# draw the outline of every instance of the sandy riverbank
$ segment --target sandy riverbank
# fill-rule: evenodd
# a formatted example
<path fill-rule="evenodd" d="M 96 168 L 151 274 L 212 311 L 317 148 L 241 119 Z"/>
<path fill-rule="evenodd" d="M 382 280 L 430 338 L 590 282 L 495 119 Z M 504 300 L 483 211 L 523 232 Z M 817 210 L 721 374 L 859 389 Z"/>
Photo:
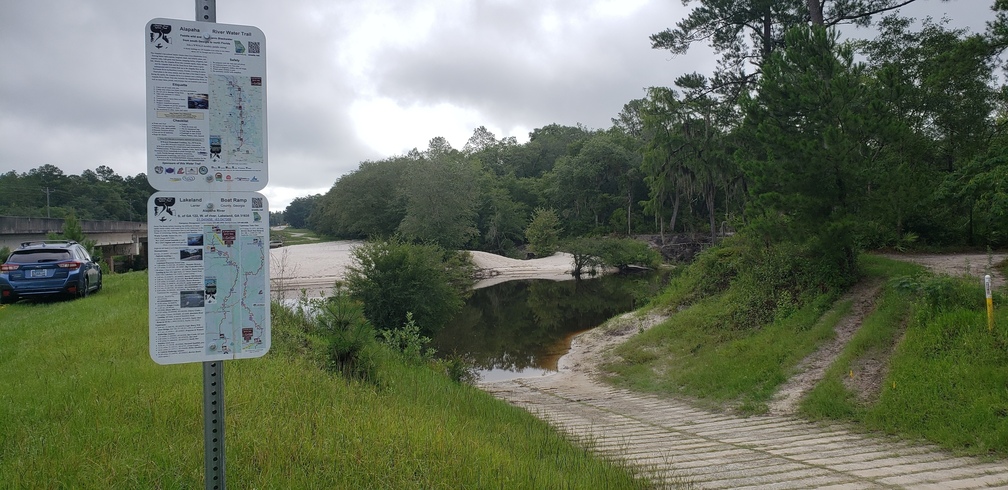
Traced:
<path fill-rule="evenodd" d="M 346 269 L 352 264 L 351 252 L 354 247 L 363 243 L 359 241 L 336 241 L 280 247 L 270 250 L 270 266 L 271 288 L 275 297 L 286 298 L 296 297 L 303 288 L 310 298 L 330 294 L 336 281 L 343 279 Z M 545 258 L 526 260 L 517 260 L 485 252 L 471 251 L 472 260 L 478 268 L 483 269 L 488 278 L 477 282 L 476 288 L 485 287 L 510 280 L 530 279 L 571 280 L 572 257 L 568 254 L 560 253 Z"/>

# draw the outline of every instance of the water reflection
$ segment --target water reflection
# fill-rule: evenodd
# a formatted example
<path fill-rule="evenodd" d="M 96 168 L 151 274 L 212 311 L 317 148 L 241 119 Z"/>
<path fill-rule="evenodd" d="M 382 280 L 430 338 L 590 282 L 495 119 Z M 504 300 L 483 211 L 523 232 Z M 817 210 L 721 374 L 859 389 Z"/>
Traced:
<path fill-rule="evenodd" d="M 615 275 L 580 281 L 521 280 L 507 282 L 474 291 L 463 310 L 432 339 L 432 346 L 441 354 L 459 353 L 470 356 L 475 362 L 484 380 L 496 380 L 516 377 L 541 375 L 556 371 L 557 361 L 569 348 L 571 338 L 578 333 L 599 325 L 615 315 L 634 309 L 657 291 L 661 280 L 658 274 L 622 276 Z"/>

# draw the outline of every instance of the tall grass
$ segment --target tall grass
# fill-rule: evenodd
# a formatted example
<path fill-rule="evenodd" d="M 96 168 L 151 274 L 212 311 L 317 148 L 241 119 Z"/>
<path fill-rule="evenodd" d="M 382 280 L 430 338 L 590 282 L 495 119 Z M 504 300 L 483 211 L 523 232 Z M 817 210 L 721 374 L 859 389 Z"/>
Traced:
<path fill-rule="evenodd" d="M 261 359 L 225 362 L 227 481 L 236 488 L 645 488 L 649 485 L 619 466 L 597 459 L 587 448 L 574 446 L 543 422 L 468 385 L 454 383 L 430 369 L 403 364 L 395 355 L 384 355 L 378 382 L 350 381 L 318 367 L 322 358 L 304 354 L 315 352 L 312 339 L 291 326 L 298 316 L 275 306 L 274 350 Z M 15 488 L 190 488 L 202 486 L 203 459 L 201 367 L 197 364 L 159 366 L 149 359 L 145 272 L 108 276 L 103 292 L 82 300 L 44 304 L 21 303 L 0 308 L 0 483 Z"/>

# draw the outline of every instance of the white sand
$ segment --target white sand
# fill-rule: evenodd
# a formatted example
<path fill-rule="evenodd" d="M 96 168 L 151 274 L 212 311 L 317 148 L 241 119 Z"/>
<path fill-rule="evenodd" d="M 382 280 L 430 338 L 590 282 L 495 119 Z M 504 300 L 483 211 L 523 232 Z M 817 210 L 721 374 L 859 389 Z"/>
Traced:
<path fill-rule="evenodd" d="M 347 267 L 351 265 L 351 250 L 363 241 L 336 241 L 288 246 L 270 250 L 270 268 L 271 286 L 274 296 L 282 298 L 293 298 L 303 289 L 311 297 L 329 294 L 337 281 L 343 278 Z M 560 253 L 542 259 L 517 260 L 485 252 L 471 251 L 472 260 L 478 268 L 483 269 L 487 277 L 474 286 L 478 288 L 516 279 L 539 279 L 562 280 L 572 279 L 570 273 L 573 263 L 570 254 Z"/>

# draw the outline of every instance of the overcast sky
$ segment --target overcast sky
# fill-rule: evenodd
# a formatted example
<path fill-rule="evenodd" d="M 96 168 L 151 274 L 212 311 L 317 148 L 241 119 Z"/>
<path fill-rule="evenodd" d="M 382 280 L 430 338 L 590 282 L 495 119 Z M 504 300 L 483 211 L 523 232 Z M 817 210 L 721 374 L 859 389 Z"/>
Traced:
<path fill-rule="evenodd" d="M 642 97 L 647 86 L 670 86 L 677 75 L 695 71 L 710 73 L 715 65 L 709 50 L 699 47 L 679 58 L 650 48 L 649 35 L 673 26 L 689 11 L 680 0 L 313 0 L 217 0 L 217 22 L 256 26 L 266 34 L 269 173 L 266 194 L 273 210 L 282 210 L 293 197 L 325 192 L 343 173 L 356 169 L 359 163 L 425 148 L 432 137 L 441 136 L 460 149 L 477 126 L 484 125 L 499 138 L 512 135 L 524 143 L 531 130 L 553 123 L 605 129 L 627 101 Z M 150 18 L 194 19 L 195 0 L 5 0 L 0 15 L 0 173 L 52 164 L 73 175 L 105 164 L 122 176 L 146 172 L 145 27 Z M 954 25 L 982 31 L 994 0 L 920 0 L 903 11 L 909 15 L 948 16 Z"/>

